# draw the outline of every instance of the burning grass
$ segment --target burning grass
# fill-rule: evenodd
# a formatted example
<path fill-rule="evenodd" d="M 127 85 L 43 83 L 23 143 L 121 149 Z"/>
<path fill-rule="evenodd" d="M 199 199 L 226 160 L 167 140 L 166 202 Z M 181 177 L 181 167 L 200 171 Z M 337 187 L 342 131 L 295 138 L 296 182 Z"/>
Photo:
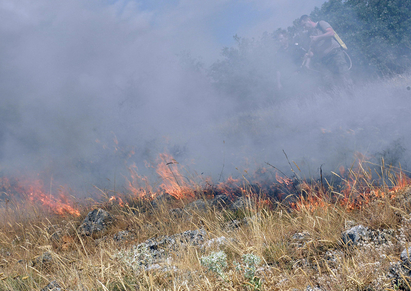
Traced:
<path fill-rule="evenodd" d="M 392 266 L 398 264 L 400 252 L 411 242 L 410 221 L 411 198 L 410 180 L 401 168 L 387 167 L 383 163 L 377 166 L 360 159 L 352 167 L 308 183 L 297 176 L 291 178 L 276 172 L 277 180 L 268 185 L 261 182 L 250 183 L 246 178 L 239 180 L 231 178 L 225 183 L 214 185 L 210 183 L 197 184 L 184 178 L 178 164 L 171 157 L 161 156 L 163 182 L 157 187 L 140 187 L 136 181 L 148 182 L 132 170 L 128 193 L 113 193 L 98 189 L 104 198 L 88 207 L 75 208 L 76 204 L 67 198 L 51 199 L 55 204 L 45 203 L 42 199 L 48 198 L 41 184 L 25 188 L 22 183 L 3 183 L 7 199 L 0 209 L 0 290 L 40 290 L 52 281 L 66 290 L 305 290 L 308 286 L 331 290 L 410 290 L 405 274 L 400 272 L 397 277 L 390 276 Z M 134 268 L 136 262 L 130 264 L 119 256 L 120 251 L 127 252 L 148 239 L 160 239 L 170 235 L 176 242 L 162 262 L 156 262 L 149 252 L 139 251 L 139 259 L 153 260 L 149 268 Z M 81 236 L 78 229 L 88 211 L 97 207 L 105 209 L 114 217 L 114 222 L 109 228 L 90 236 Z M 372 238 L 354 246 L 343 245 L 341 232 L 360 224 L 368 228 Z M 186 206 L 197 199 L 206 201 L 223 194 L 233 201 L 244 201 L 241 208 L 220 207 L 216 204 L 205 203 L 205 208 Z M 203 230 L 207 237 L 200 244 L 179 243 L 176 238 L 191 230 Z M 218 273 L 208 266 L 218 253 L 226 263 Z M 77 211 L 71 212 L 60 206 L 64 203 Z M 18 199 L 12 199 L 11 190 L 20 195 Z M 40 200 L 34 201 L 32 196 L 37 194 Z"/>

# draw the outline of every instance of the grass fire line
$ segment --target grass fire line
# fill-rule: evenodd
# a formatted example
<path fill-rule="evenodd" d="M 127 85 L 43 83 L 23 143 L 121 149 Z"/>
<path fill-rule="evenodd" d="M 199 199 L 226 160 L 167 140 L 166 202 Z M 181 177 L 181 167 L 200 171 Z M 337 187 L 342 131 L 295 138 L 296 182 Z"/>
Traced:
<path fill-rule="evenodd" d="M 99 188 L 100 197 L 91 205 L 75 208 L 79 201 L 70 200 L 70 196 L 61 186 L 58 199 L 44 191 L 44 182 L 36 180 L 1 177 L 2 192 L 7 194 L 9 202 L 0 204 L 0 290 L 28 290 L 46 288 L 76 289 L 81 286 L 90 290 L 155 290 L 188 289 L 283 290 L 312 286 L 327 290 L 395 289 L 397 285 L 407 291 L 411 280 L 406 267 L 411 225 L 411 180 L 401 167 L 385 166 L 384 161 L 379 165 L 371 163 L 362 156 L 348 169 L 343 168 L 317 180 L 288 177 L 272 166 L 274 181 L 252 181 L 245 177 L 237 179 L 230 176 L 225 182 L 214 184 L 208 180 L 189 180 L 182 174 L 183 168 L 170 154 L 161 154 L 155 171 L 163 181 L 156 187 L 150 186 L 147 177 L 138 175 L 135 165 L 129 169 L 128 191 L 114 194 Z"/>

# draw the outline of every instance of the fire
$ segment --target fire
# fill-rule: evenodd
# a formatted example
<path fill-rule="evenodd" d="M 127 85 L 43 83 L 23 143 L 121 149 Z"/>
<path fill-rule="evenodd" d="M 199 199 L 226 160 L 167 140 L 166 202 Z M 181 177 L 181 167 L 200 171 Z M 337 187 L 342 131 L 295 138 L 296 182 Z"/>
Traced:
<path fill-rule="evenodd" d="M 109 203 L 110 202 L 118 201 L 118 203 L 120 207 L 124 207 L 125 205 L 123 201 L 120 197 L 111 196 L 109 199 Z"/>
<path fill-rule="evenodd" d="M 178 166 L 178 162 L 170 155 L 165 153 L 159 155 L 159 160 L 156 171 L 163 181 L 159 188 L 163 189 L 167 193 L 173 196 L 178 199 L 189 197 L 193 197 L 194 193 L 189 181 L 187 181 L 181 173 L 180 174 L 181 170 Z"/>
<path fill-rule="evenodd" d="M 30 201 L 34 203 L 40 202 L 42 206 L 47 208 L 53 212 L 60 215 L 64 215 L 69 214 L 75 216 L 80 216 L 80 211 L 73 207 L 67 194 L 64 193 L 64 188 L 60 187 L 59 192 L 59 198 L 57 198 L 50 192 L 48 195 L 44 190 L 44 186 L 42 181 L 38 179 L 34 180 L 26 179 L 24 180 L 10 179 L 4 176 L 1 180 L 1 185 L 3 190 L 13 195 L 20 196 L 19 198 L 23 200 L 25 196 Z"/>
<path fill-rule="evenodd" d="M 131 180 L 127 180 L 129 192 L 130 191 L 134 197 L 145 198 L 153 198 L 155 195 L 147 177 L 138 175 L 138 167 L 134 164 L 132 164 L 128 169 L 130 174 Z M 144 184 L 143 186 L 140 184 Z"/>
<path fill-rule="evenodd" d="M 134 197 L 153 199 L 156 196 L 164 192 L 175 197 L 177 199 L 194 197 L 195 187 L 195 183 L 191 180 L 189 180 L 181 174 L 182 169 L 177 161 L 170 154 L 164 153 L 159 155 L 155 169 L 155 172 L 159 175 L 161 182 L 159 186 L 154 188 L 151 185 L 147 177 L 139 175 L 138 172 L 137 166 L 134 164 L 129 167 L 130 179 L 128 182 L 128 188 Z M 146 163 L 146 168 L 155 168 L 147 163 Z"/>
<path fill-rule="evenodd" d="M 276 178 L 277 182 L 281 184 L 285 184 L 287 186 L 292 185 L 292 180 L 286 177 L 287 178 L 284 178 L 278 175 L 277 171 L 276 174 Z"/>
<path fill-rule="evenodd" d="M 379 175 L 379 179 L 374 179 L 372 173 L 372 168 L 366 167 L 367 159 L 363 154 L 356 154 L 358 159 L 355 166 L 348 170 L 340 166 L 340 175 L 332 173 L 342 179 L 342 186 L 339 192 L 335 192 L 332 188 L 326 196 L 321 187 L 314 185 L 308 186 L 306 182 L 303 183 L 301 194 L 297 202 L 293 203 L 292 207 L 297 210 L 308 209 L 312 211 L 319 208 L 328 208 L 332 203 L 337 203 L 348 211 L 365 207 L 372 202 L 378 199 L 394 199 L 398 192 L 402 191 L 411 185 L 411 179 L 405 175 L 402 169 L 398 169 L 391 167 L 382 174 Z"/>
<path fill-rule="evenodd" d="M 236 179 L 231 176 L 229 176 L 225 182 L 220 182 L 217 186 L 216 188 L 217 192 L 225 195 L 229 197 L 234 198 L 234 196 L 243 195 L 248 194 L 245 192 L 247 192 L 241 184 L 240 179 Z"/>
<path fill-rule="evenodd" d="M 60 194 L 60 199 L 57 199 L 52 196 L 47 195 L 41 192 L 38 192 L 34 191 L 29 193 L 29 199 L 34 202 L 38 201 L 42 202 L 43 206 L 46 206 L 50 208 L 54 213 L 62 215 L 69 214 L 73 215 L 74 216 L 80 216 L 80 212 L 79 210 L 74 208 L 70 205 L 69 206 L 68 200 L 66 196 L 62 194 Z"/>
<path fill-rule="evenodd" d="M 267 169 L 259 169 L 253 174 L 246 170 L 242 180 L 229 176 L 225 182 L 219 182 L 215 187 L 210 180 L 206 180 L 205 185 L 199 189 L 208 195 L 224 194 L 233 200 L 240 196 L 262 195 L 268 199 L 265 203 L 269 205 L 268 200 L 282 201 L 288 197 L 294 196 L 295 200 L 289 204 L 298 211 L 305 209 L 312 211 L 319 209 L 324 209 L 337 204 L 349 211 L 364 207 L 373 201 L 386 198 L 390 199 L 395 198 L 398 192 L 411 185 L 411 180 L 400 170 L 391 167 L 389 171 L 385 170 L 384 174 L 379 177 L 386 177 L 384 181 L 375 176 L 376 165 L 368 162 L 369 158 L 363 154 L 355 153 L 356 162 L 350 168 L 340 167 L 338 173 L 330 172 L 338 178 L 334 185 L 330 185 L 328 180 L 321 176 L 321 180 L 315 181 L 304 181 L 298 177 L 290 178 L 275 171 L 275 182 L 267 174 Z M 138 175 L 136 166 L 132 165 L 129 169 L 131 178 L 128 182 L 129 189 L 133 196 L 152 199 L 157 195 L 165 192 L 178 199 L 187 198 L 194 198 L 199 184 L 184 176 L 180 164 L 170 155 L 165 153 L 159 155 L 156 166 L 148 166 L 154 169 L 161 179 L 159 186 L 152 188 L 147 177 Z M 119 205 L 124 205 L 120 198 L 113 196 L 109 201 L 118 201 Z"/>

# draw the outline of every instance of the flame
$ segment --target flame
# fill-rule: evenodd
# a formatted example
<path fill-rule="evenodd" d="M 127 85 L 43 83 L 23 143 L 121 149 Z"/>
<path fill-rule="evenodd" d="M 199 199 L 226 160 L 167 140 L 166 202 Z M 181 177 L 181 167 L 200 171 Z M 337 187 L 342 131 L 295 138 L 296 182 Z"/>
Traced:
<path fill-rule="evenodd" d="M 134 197 L 143 198 L 153 198 L 155 195 L 147 177 L 138 175 L 138 167 L 134 164 L 132 164 L 128 169 L 130 174 L 131 180 L 127 180 L 129 192 L 130 191 Z M 141 184 L 145 184 L 142 187 Z"/>
<path fill-rule="evenodd" d="M 287 186 L 292 185 L 292 180 L 286 177 L 287 178 L 284 178 L 278 175 L 277 171 L 276 174 L 275 174 L 277 182 L 281 184 L 285 184 Z"/>
<path fill-rule="evenodd" d="M 374 180 L 373 171 L 369 166 L 369 157 L 360 153 L 355 154 L 356 162 L 349 168 L 339 167 L 339 175 L 333 172 L 332 173 L 339 177 L 338 184 L 334 186 L 326 184 L 323 180 L 309 182 L 298 179 L 291 179 L 276 172 L 275 175 L 276 183 L 266 175 L 267 169 L 261 167 L 253 174 L 249 174 L 250 170 L 245 170 L 244 174 L 253 176 L 254 182 L 250 183 L 243 175 L 244 180 L 237 179 L 230 176 L 223 182 L 219 182 L 215 187 L 210 180 L 205 180 L 205 185 L 201 190 L 207 195 L 224 194 L 233 199 L 242 195 L 248 196 L 261 195 L 268 197 L 268 200 L 261 200 L 263 205 L 270 205 L 269 199 L 275 199 L 279 201 L 293 194 L 298 194 L 296 199 L 290 206 L 298 211 L 305 210 L 314 211 L 318 209 L 326 209 L 337 204 L 349 211 L 356 209 L 361 209 L 377 199 L 394 199 L 398 192 L 411 185 L 411 180 L 400 170 L 396 169 L 391 171 L 389 178 L 389 183 Z M 182 168 L 172 155 L 165 153 L 160 154 L 155 167 L 149 166 L 154 169 L 161 179 L 158 187 L 152 187 L 147 177 L 137 174 L 137 167 L 133 164 L 129 169 L 131 178 L 128 182 L 128 188 L 135 197 L 142 197 L 151 199 L 160 194 L 165 192 L 178 199 L 195 197 L 197 184 L 182 175 Z M 120 197 L 113 196 L 109 201 L 118 201 L 119 205 L 124 205 Z M 384 177 L 389 174 L 385 173 Z"/>
<path fill-rule="evenodd" d="M 247 192 L 241 184 L 240 179 L 236 179 L 231 176 L 229 176 L 225 182 L 220 182 L 217 186 L 217 192 L 225 195 L 229 197 L 233 198 L 238 195 L 238 194 L 243 195 L 247 194 Z"/>
<path fill-rule="evenodd" d="M 157 173 L 161 180 L 158 187 L 152 187 L 148 178 L 144 176 L 139 175 L 137 166 L 134 164 L 128 167 L 130 175 L 130 179 L 127 179 L 128 189 L 134 197 L 152 199 L 162 193 L 166 193 L 178 199 L 195 197 L 194 196 L 196 185 L 193 180 L 189 180 L 181 174 L 182 168 L 172 155 L 165 153 L 159 155 L 157 162 L 156 168 L 145 162 L 147 168 L 155 168 L 155 172 Z"/>
<path fill-rule="evenodd" d="M 8 192 L 12 195 L 19 195 L 22 199 L 25 197 L 30 201 L 34 203 L 40 202 L 42 206 L 46 207 L 54 213 L 61 215 L 69 214 L 75 216 L 80 216 L 80 211 L 72 206 L 72 203 L 65 192 L 63 187 L 59 188 L 59 196 L 57 199 L 54 195 L 45 193 L 44 188 L 43 182 L 39 179 L 32 180 L 27 178 L 22 180 L 16 179 L 11 179 L 7 177 L 3 177 L 0 179 L 2 188 L 6 192 Z"/>
<path fill-rule="evenodd" d="M 298 201 L 293 203 L 292 207 L 297 210 L 307 209 L 313 211 L 319 208 L 329 208 L 333 203 L 337 202 L 348 211 L 365 207 L 372 202 L 378 199 L 394 199 L 399 191 L 402 191 L 411 186 L 411 179 L 405 175 L 401 168 L 397 170 L 391 166 L 387 174 L 380 175 L 379 180 L 373 180 L 372 169 L 365 166 L 368 157 L 360 153 L 356 153 L 357 161 L 355 166 L 348 170 L 340 166 L 340 171 L 342 182 L 342 187 L 339 194 L 333 200 L 329 194 L 327 198 L 321 188 L 312 184 L 310 188 L 304 181 L 305 186 L 301 187 L 302 191 Z M 386 180 L 382 179 L 387 176 Z"/>
<path fill-rule="evenodd" d="M 39 192 L 33 192 L 29 193 L 29 199 L 34 202 L 38 201 L 42 202 L 43 206 L 51 207 L 49 208 L 55 213 L 61 215 L 70 214 L 74 216 L 80 216 L 80 211 L 74 208 L 64 201 L 67 201 L 67 197 L 62 194 L 60 195 L 60 199 L 57 199 L 52 196 L 49 196 L 43 193 Z"/>
<path fill-rule="evenodd" d="M 109 199 L 109 203 L 110 202 L 118 201 L 118 203 L 120 207 L 124 207 L 125 205 L 123 201 L 120 197 L 111 196 Z"/>
<path fill-rule="evenodd" d="M 194 197 L 194 192 L 190 184 L 184 177 L 181 173 L 181 169 L 177 166 L 178 163 L 170 154 L 164 153 L 159 155 L 158 166 L 157 164 L 156 172 L 162 180 L 162 183 L 159 188 L 178 199 L 190 197 Z"/>

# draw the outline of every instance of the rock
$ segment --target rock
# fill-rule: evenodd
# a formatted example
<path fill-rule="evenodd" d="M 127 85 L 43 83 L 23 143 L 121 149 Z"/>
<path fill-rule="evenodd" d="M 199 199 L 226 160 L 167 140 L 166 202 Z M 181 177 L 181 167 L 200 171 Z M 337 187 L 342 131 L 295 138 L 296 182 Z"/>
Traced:
<path fill-rule="evenodd" d="M 179 234 L 173 236 L 174 238 L 184 245 L 190 245 L 197 246 L 203 244 L 207 236 L 207 232 L 203 229 L 199 229 L 201 230 L 189 230 Z"/>
<path fill-rule="evenodd" d="M 369 240 L 370 232 L 368 228 L 363 226 L 364 225 L 358 225 L 354 227 L 353 227 L 348 230 L 343 232 L 342 235 L 342 240 L 345 245 L 358 245 L 359 242 Z"/>
<path fill-rule="evenodd" d="M 247 221 L 243 219 L 244 220 L 239 220 L 235 219 L 226 223 L 223 228 L 226 231 L 230 232 L 238 228 L 247 223 Z"/>
<path fill-rule="evenodd" d="M 310 233 L 305 231 L 300 233 L 295 233 L 292 237 L 293 240 L 296 240 L 301 241 L 309 239 L 311 235 L 310 234 Z"/>
<path fill-rule="evenodd" d="M 204 243 L 202 247 L 207 249 L 211 247 L 221 248 L 220 247 L 225 245 L 229 242 L 228 241 L 224 236 L 220 236 L 222 237 L 215 238 L 208 240 Z"/>
<path fill-rule="evenodd" d="M 149 270 L 157 269 L 160 264 L 167 263 L 169 266 L 171 259 L 167 257 L 171 251 L 177 251 L 180 247 L 195 246 L 199 246 L 203 245 L 206 239 L 207 235 L 206 231 L 202 229 L 198 230 L 190 230 L 170 236 L 165 236 L 158 238 L 151 238 L 138 245 L 134 245 L 131 250 L 122 251 L 116 256 L 122 260 L 136 271 L 138 271 L 142 269 Z"/>
<path fill-rule="evenodd" d="M 60 241 L 62 234 L 62 229 L 55 225 L 49 226 L 46 230 L 49 236 L 49 238 L 51 241 L 56 243 Z"/>
<path fill-rule="evenodd" d="M 174 218 L 180 218 L 182 217 L 184 213 L 182 209 L 178 208 L 174 208 L 169 211 L 170 215 Z"/>
<path fill-rule="evenodd" d="M 229 197 L 223 194 L 219 195 L 217 195 L 211 202 L 210 204 L 217 209 L 222 210 L 220 209 L 224 209 L 228 207 L 232 204 L 232 202 L 229 198 Z"/>
<path fill-rule="evenodd" d="M 295 242 L 294 244 L 298 247 L 305 247 L 308 240 L 309 241 L 311 238 L 311 234 L 308 232 L 305 231 L 300 233 L 295 233 L 292 237 L 292 238 Z"/>
<path fill-rule="evenodd" d="M 246 198 L 247 197 L 241 197 L 235 201 L 230 207 L 230 211 L 231 210 L 235 212 L 240 211 L 244 211 L 248 209 L 253 208 L 254 204 L 251 200 Z"/>
<path fill-rule="evenodd" d="M 36 265 L 45 266 L 51 264 L 53 260 L 52 255 L 49 251 L 45 252 L 39 256 L 34 260 L 33 261 L 33 266 L 38 266 Z"/>
<path fill-rule="evenodd" d="M 389 272 L 386 276 L 391 279 L 392 284 L 396 286 L 403 286 L 408 285 L 408 287 L 411 282 L 410 283 L 411 274 L 409 256 L 407 259 L 406 248 L 401 254 L 401 261 L 395 262 L 391 262 L 390 265 Z M 408 289 L 398 289 L 401 290 L 410 290 Z"/>
<path fill-rule="evenodd" d="M 153 208 L 157 208 L 161 206 L 162 205 L 168 204 L 177 200 L 175 197 L 167 193 L 165 193 L 155 197 L 151 203 L 151 204 Z"/>
<path fill-rule="evenodd" d="M 411 247 L 409 247 L 407 251 L 407 249 L 404 249 L 401 253 L 400 257 L 401 261 L 405 264 L 410 264 L 411 258 Z"/>
<path fill-rule="evenodd" d="M 40 290 L 43 291 L 61 291 L 63 290 L 56 281 L 53 281 L 51 282 L 46 286 L 42 289 Z"/>
<path fill-rule="evenodd" d="M 197 246 L 203 244 L 207 236 L 207 234 L 204 229 L 199 230 L 189 230 L 182 233 L 177 234 L 169 236 L 164 236 L 160 238 L 151 238 L 142 243 L 150 250 L 155 251 L 159 250 L 170 249 L 176 249 L 177 247 L 190 245 L 193 246 Z"/>
<path fill-rule="evenodd" d="M 186 205 L 184 208 L 187 211 L 198 211 L 203 212 L 207 211 L 208 206 L 206 201 L 205 201 L 201 199 L 199 200 L 197 200 Z"/>
<path fill-rule="evenodd" d="M 83 222 L 78 229 L 80 235 L 90 236 L 96 233 L 104 231 L 113 223 L 113 219 L 111 215 L 106 211 L 102 209 L 96 209 L 90 212 L 89 212 Z"/>
<path fill-rule="evenodd" d="M 131 240 L 135 238 L 135 236 L 133 234 L 126 230 L 122 230 L 124 231 L 120 231 L 113 236 L 113 239 L 116 241 L 120 241 Z"/>
<path fill-rule="evenodd" d="M 315 287 L 311 287 L 309 284 L 306 288 L 306 291 L 322 291 L 322 289 L 318 287 L 314 286 Z"/>

